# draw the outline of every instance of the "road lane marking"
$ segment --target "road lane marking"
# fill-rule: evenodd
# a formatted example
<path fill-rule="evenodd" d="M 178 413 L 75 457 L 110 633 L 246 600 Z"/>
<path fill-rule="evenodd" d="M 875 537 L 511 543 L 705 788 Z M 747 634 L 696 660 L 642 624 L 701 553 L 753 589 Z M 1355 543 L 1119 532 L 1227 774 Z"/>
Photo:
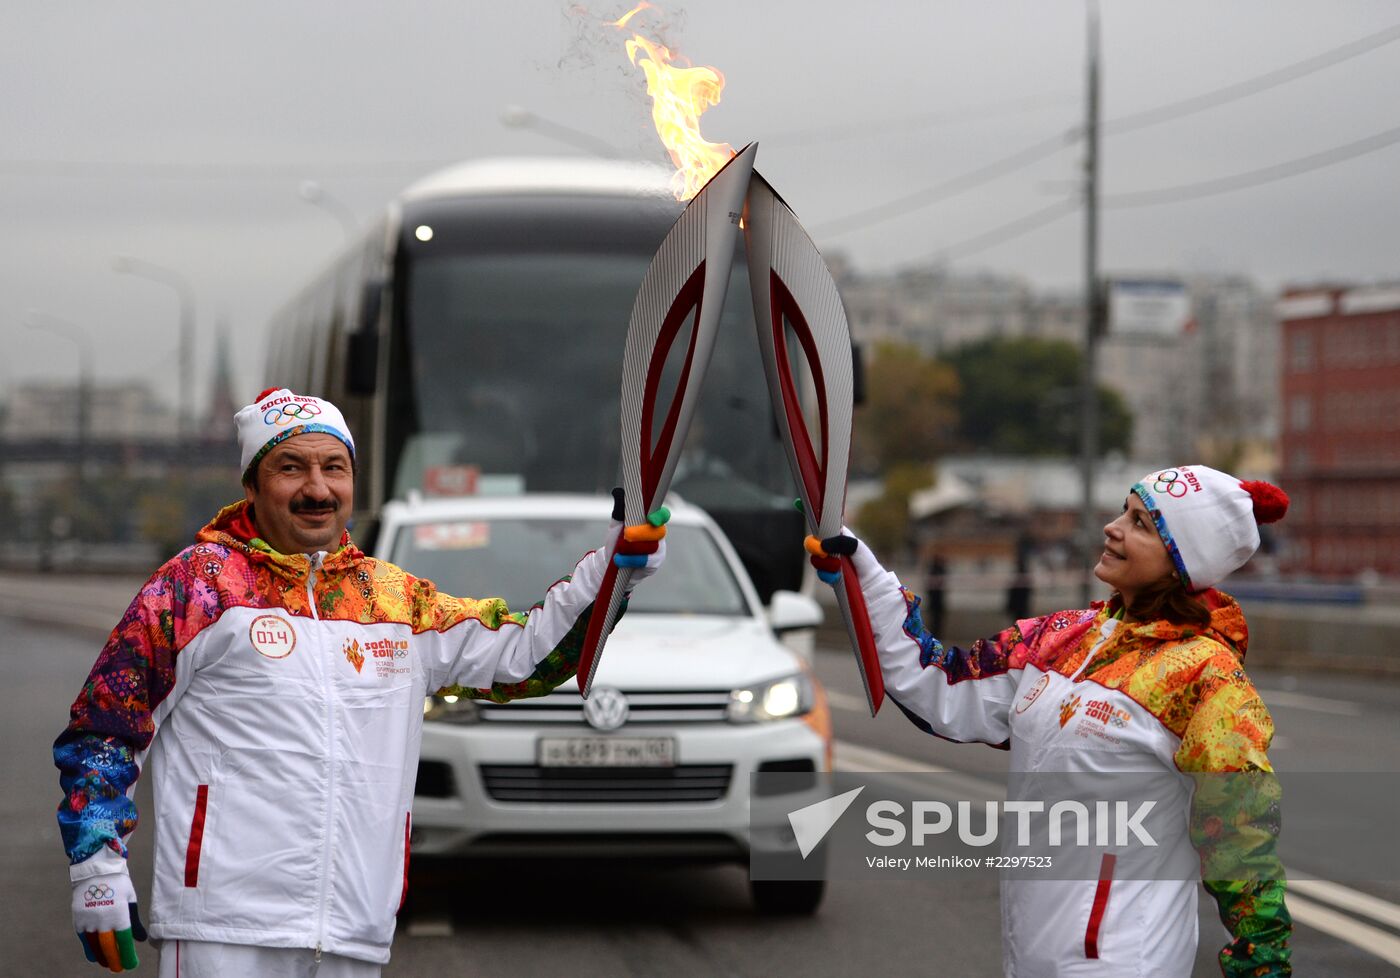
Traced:
<path fill-rule="evenodd" d="M 421 938 L 435 938 L 452 937 L 454 932 L 451 918 L 446 915 L 436 915 L 420 917 L 415 915 L 410 918 L 406 931 L 408 937 Z"/>
<path fill-rule="evenodd" d="M 1004 781 L 986 779 L 908 758 L 878 749 L 836 740 L 833 767 L 837 772 L 854 773 L 881 773 L 893 775 L 891 779 L 913 794 L 927 793 L 931 787 L 946 790 L 950 789 L 968 800 L 1005 800 L 1006 786 Z M 935 783 L 915 775 L 938 775 Z"/>
<path fill-rule="evenodd" d="M 1400 906 L 1369 894 L 1327 880 L 1290 878 L 1287 883 L 1289 905 L 1293 903 L 1293 893 L 1298 892 L 1306 897 L 1322 901 L 1339 909 L 1345 910 L 1395 928 L 1400 928 Z"/>
<path fill-rule="evenodd" d="M 853 712 L 868 713 L 869 709 L 867 702 L 864 698 L 854 696 L 827 688 L 827 697 L 831 705 L 836 708 Z"/>
<path fill-rule="evenodd" d="M 1267 689 L 1257 689 L 1267 706 L 1271 707 L 1275 705 L 1343 716 L 1360 716 L 1363 711 L 1359 703 L 1287 691 Z"/>
<path fill-rule="evenodd" d="M 1400 966 L 1400 938 L 1378 928 L 1359 922 L 1344 914 L 1313 902 L 1297 894 L 1288 894 L 1286 905 L 1295 920 L 1339 939 L 1394 965 Z"/>
<path fill-rule="evenodd" d="M 839 740 L 835 744 L 836 755 L 835 765 L 838 770 L 853 771 L 914 773 L 948 773 L 949 769 L 915 760 L 877 749 Z"/>

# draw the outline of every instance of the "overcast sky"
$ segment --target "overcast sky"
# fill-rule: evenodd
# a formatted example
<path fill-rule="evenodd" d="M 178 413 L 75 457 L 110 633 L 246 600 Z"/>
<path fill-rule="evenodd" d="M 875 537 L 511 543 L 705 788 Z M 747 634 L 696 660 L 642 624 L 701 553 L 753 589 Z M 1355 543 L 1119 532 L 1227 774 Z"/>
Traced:
<path fill-rule="evenodd" d="M 312 178 L 365 221 L 412 180 L 454 159 L 580 152 L 537 131 L 502 124 L 502 109 L 515 104 L 642 158 L 662 161 L 639 71 L 626 63 L 622 34 L 602 25 L 629 9 L 629 0 L 501 0 L 244 0 L 238 4 L 158 0 L 71 0 L 5 5 L 0 111 L 0 227 L 0 387 L 31 377 L 73 378 L 72 344 L 22 325 L 30 308 L 77 322 L 93 336 L 99 379 L 147 378 L 174 396 L 176 304 L 170 288 L 112 271 L 112 256 L 123 253 L 179 270 L 198 292 L 198 391 L 206 389 L 215 322 L 233 327 L 239 395 L 250 398 L 261 386 L 264 327 L 271 313 L 340 248 L 345 234 L 334 215 L 299 198 L 300 182 Z M 1071 193 L 1083 152 L 1073 145 L 975 188 L 868 226 L 840 231 L 844 219 L 949 181 L 1067 132 L 1083 119 L 1085 10 L 1081 0 L 893 0 L 873 6 L 815 0 L 694 0 L 667 3 L 633 22 L 643 30 L 665 24 L 665 38 L 696 63 L 716 65 L 728 79 L 722 103 L 702 120 L 707 139 L 760 145 L 758 163 L 827 253 L 841 251 L 866 272 L 930 263 L 951 247 L 951 267 L 1017 274 L 1049 289 L 1079 287 L 1081 219 L 1069 213 L 1030 232 L 972 252 L 983 234 L 1047 208 Z M 1266 287 L 1317 280 L 1371 281 L 1400 279 L 1400 141 L 1321 169 L 1221 195 L 1104 211 L 1102 261 L 1105 270 L 1250 274 Z M 1390 0 L 1107 0 L 1103 5 L 1103 114 L 1107 121 L 1224 88 L 1400 25 L 1400 5 Z M 1343 147 L 1400 128 L 1400 43 L 1390 43 L 1260 93 L 1104 139 L 1102 191 L 1110 196 L 1184 185 L 1255 171 Z"/>

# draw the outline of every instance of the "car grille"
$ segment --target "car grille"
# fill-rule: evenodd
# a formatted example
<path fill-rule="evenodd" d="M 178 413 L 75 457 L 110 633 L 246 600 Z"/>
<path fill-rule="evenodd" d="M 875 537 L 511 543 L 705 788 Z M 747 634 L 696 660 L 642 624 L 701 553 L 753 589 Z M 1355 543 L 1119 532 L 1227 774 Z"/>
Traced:
<path fill-rule="evenodd" d="M 624 692 L 629 708 L 629 724 L 661 723 L 724 722 L 730 697 L 730 690 L 698 690 L 700 691 Z M 521 699 L 502 704 L 478 701 L 481 722 L 503 722 L 584 724 L 583 699 L 575 690 Z"/>
<path fill-rule="evenodd" d="M 560 768 L 531 765 L 481 765 L 480 769 L 485 789 L 491 798 L 505 802 L 557 802 L 591 804 L 622 803 L 688 803 L 718 801 L 724 797 L 731 781 L 733 766 L 726 765 L 685 765 L 663 768 L 612 767 L 608 768 Z"/>

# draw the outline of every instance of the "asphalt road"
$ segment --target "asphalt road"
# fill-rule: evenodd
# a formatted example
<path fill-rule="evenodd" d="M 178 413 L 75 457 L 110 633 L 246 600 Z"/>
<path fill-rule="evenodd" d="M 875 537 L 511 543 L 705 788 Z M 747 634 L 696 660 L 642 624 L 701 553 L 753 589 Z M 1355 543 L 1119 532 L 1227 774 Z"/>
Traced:
<path fill-rule="evenodd" d="M 479 863 L 462 865 L 416 892 L 401 924 L 386 977 L 446 974 L 470 976 L 613 976 L 904 975 L 993 976 L 1001 974 L 996 880 L 833 881 L 815 918 L 760 918 L 751 907 L 743 867 L 700 868 L 609 863 Z M 4 666 L 0 736 L 12 749 L 4 754 L 0 855 L 7 911 L 6 973 L 57 976 L 92 974 L 71 931 L 65 862 L 52 816 L 59 794 L 49 749 L 100 643 L 96 622 L 116 620 L 111 603 L 121 588 L 97 587 L 75 601 L 59 601 L 53 589 L 29 595 L 0 580 L 0 661 Z M 1400 771 L 1400 687 L 1368 679 L 1260 673 L 1254 677 L 1274 713 L 1279 734 L 1272 754 L 1280 770 Z M 1298 927 L 1294 941 L 1298 975 L 1365 977 L 1400 974 L 1400 883 L 1297 883 L 1288 896 Z M 952 769 L 995 784 L 1005 768 L 1006 755 L 985 747 L 951 745 L 920 733 L 893 709 L 869 719 L 848 650 L 820 649 L 816 669 L 833 695 L 839 767 L 856 770 Z M 1198 976 L 1217 976 L 1214 955 L 1225 935 L 1203 893 Z M 145 829 L 138 829 L 132 863 L 140 893 L 148 890 L 149 854 Z M 1325 852 L 1307 869 L 1325 878 Z M 62 624 L 44 622 L 63 606 Z M 144 790 L 137 799 L 149 811 Z"/>

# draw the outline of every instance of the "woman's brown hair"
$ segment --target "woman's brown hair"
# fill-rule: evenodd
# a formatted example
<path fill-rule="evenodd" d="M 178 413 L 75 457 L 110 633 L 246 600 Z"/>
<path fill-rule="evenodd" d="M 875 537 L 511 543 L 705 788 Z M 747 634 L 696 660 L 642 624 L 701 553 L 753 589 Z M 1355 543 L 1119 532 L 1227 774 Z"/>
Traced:
<path fill-rule="evenodd" d="M 1210 624 L 1211 610 L 1198 598 L 1186 590 L 1179 577 L 1173 574 L 1156 583 L 1142 588 L 1137 594 L 1131 605 L 1124 605 L 1124 611 L 1131 618 L 1140 621 L 1166 620 L 1176 624 L 1188 624 L 1203 628 Z M 1115 594 L 1114 601 L 1123 604 L 1121 594 Z"/>

